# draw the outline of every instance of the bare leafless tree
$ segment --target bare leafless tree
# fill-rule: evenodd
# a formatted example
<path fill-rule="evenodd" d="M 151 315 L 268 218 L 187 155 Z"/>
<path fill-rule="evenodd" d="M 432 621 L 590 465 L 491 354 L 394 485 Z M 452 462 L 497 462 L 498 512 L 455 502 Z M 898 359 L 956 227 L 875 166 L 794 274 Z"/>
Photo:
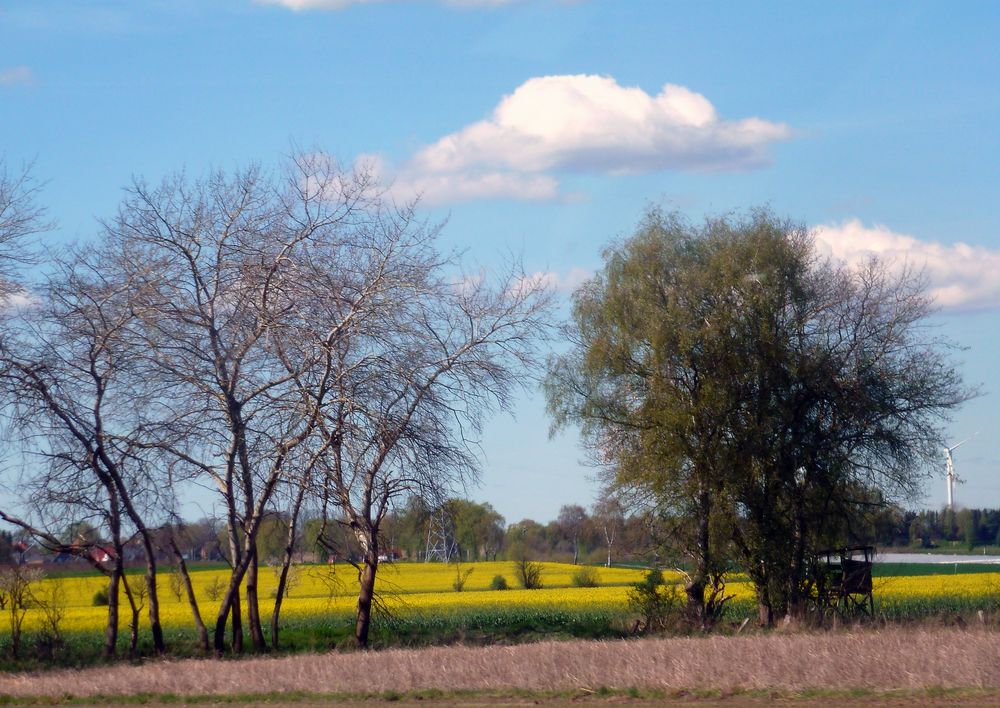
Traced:
<path fill-rule="evenodd" d="M 620 502 L 613 494 L 609 493 L 605 497 L 596 502 L 592 508 L 592 516 L 595 522 L 602 532 L 607 550 L 606 567 L 610 567 L 612 563 L 612 551 L 616 537 L 624 522 L 624 511 Z"/>
<path fill-rule="evenodd" d="M 456 278 L 450 263 L 440 260 L 427 239 L 408 236 L 410 213 L 391 225 L 401 233 L 399 259 L 390 265 L 392 275 L 382 311 L 369 323 L 347 334 L 337 344 L 337 395 L 328 399 L 320 429 L 325 447 L 320 463 L 327 495 L 339 507 L 337 517 L 350 528 L 363 554 L 358 567 L 360 586 L 355 634 L 357 646 L 367 646 L 379 557 L 381 525 L 392 503 L 412 493 L 441 502 L 450 490 L 476 479 L 478 433 L 488 412 L 508 406 L 513 391 L 523 382 L 534 360 L 534 347 L 544 331 L 548 295 L 541 283 L 523 276 L 516 268 L 493 281 L 483 276 Z"/>
<path fill-rule="evenodd" d="M 5 607 L 9 623 L 11 655 L 15 658 L 19 656 L 23 624 L 27 613 L 31 605 L 33 586 L 41 580 L 43 574 L 39 568 L 34 568 L 21 564 L 14 564 L 0 568 L 0 590 L 4 595 L 6 599 Z"/>
<path fill-rule="evenodd" d="M 299 478 L 290 480 L 288 515 L 285 542 L 282 553 L 274 604 L 271 617 L 271 647 L 276 651 L 279 647 L 280 623 L 280 615 L 283 603 L 292 582 L 291 575 L 292 562 L 298 536 L 300 514 L 312 481 L 313 466 L 311 465 Z"/>
<path fill-rule="evenodd" d="M 139 324 L 132 329 L 137 348 L 146 352 L 146 380 L 152 387 L 145 430 L 152 438 L 142 444 L 162 454 L 164 468 L 209 479 L 217 486 L 228 523 L 232 575 L 216 619 L 214 647 L 221 652 L 228 618 L 232 617 L 234 651 L 243 646 L 239 594 L 245 582 L 248 624 L 254 648 L 265 649 L 257 593 L 258 562 L 255 537 L 292 459 L 308 468 L 310 451 L 299 452 L 319 421 L 324 398 L 334 391 L 327 341 L 334 341 L 355 316 L 354 309 L 372 307 L 364 277 L 324 296 L 342 299 L 341 321 L 322 321 L 323 335 L 315 338 L 311 310 L 309 274 L 320 268 L 349 273 L 369 240 L 375 196 L 367 173 L 341 171 L 331 160 L 315 156 L 293 161 L 281 180 L 274 180 L 254 167 L 231 176 L 217 174 L 199 182 L 176 176 L 155 188 L 137 182 L 120 208 L 118 217 L 106 224 L 106 237 L 117 253 L 113 266 L 134 286 L 130 299 Z M 360 283 L 360 291 L 345 291 Z"/>
<path fill-rule="evenodd" d="M 27 243 L 27 237 L 47 230 L 50 226 L 45 217 L 45 210 L 38 202 L 38 196 L 41 186 L 32 176 L 30 163 L 16 170 L 9 167 L 4 157 L 0 154 L 0 298 L 6 299 L 20 291 L 17 274 L 19 267 L 34 262 L 33 254 Z"/>
<path fill-rule="evenodd" d="M 290 522 L 270 631 L 276 648 L 281 600 L 288 576 L 300 510 L 311 495 L 323 501 L 362 550 L 356 641 L 367 645 L 382 522 L 393 501 L 410 493 L 436 500 L 476 477 L 478 433 L 488 412 L 506 407 L 536 360 L 535 346 L 544 328 L 550 298 L 542 283 L 513 267 L 496 278 L 462 275 L 456 260 L 437 252 L 437 227 L 420 221 L 412 205 L 399 206 L 382 197 L 365 171 L 345 171 L 320 153 L 296 159 L 276 178 L 256 168 L 194 180 L 178 175 L 154 187 L 136 180 L 114 218 L 104 222 L 100 243 L 62 259 L 2 350 L 4 394 L 21 443 L 46 463 L 29 471 L 42 506 L 27 521 L 0 509 L 0 517 L 24 527 L 50 547 L 70 548 L 40 519 L 59 505 L 78 518 L 92 519 L 110 537 L 114 559 L 99 568 L 110 576 L 108 650 L 114 651 L 119 586 L 133 609 L 131 644 L 134 651 L 140 606 L 147 603 L 157 649 L 163 648 L 158 618 L 152 508 L 170 519 L 177 507 L 174 489 L 181 480 L 214 485 L 227 523 L 231 574 L 217 610 L 212 645 L 220 653 L 231 621 L 233 651 L 243 649 L 241 597 L 246 599 L 247 624 L 254 648 L 266 649 L 258 599 L 258 533 L 265 515 L 287 502 Z M 122 572 L 123 542 L 134 531 L 147 549 L 146 590 L 128 586 Z M 176 540 L 167 539 L 184 577 L 196 624 L 207 638 Z"/>
<path fill-rule="evenodd" d="M 109 598 L 116 599 L 125 541 L 131 531 L 138 533 L 146 554 L 150 625 L 156 651 L 165 651 L 156 587 L 156 561 L 152 538 L 146 519 L 149 490 L 155 489 L 147 466 L 130 441 L 135 440 L 136 406 L 140 402 L 132 385 L 134 371 L 124 336 L 134 316 L 128 301 L 129 283 L 108 279 L 101 269 L 107 254 L 95 249 L 84 249 L 55 260 L 51 274 L 33 306 L 22 308 L 17 324 L 0 347 L 0 379 L 12 427 L 27 461 L 23 491 L 30 489 L 29 502 L 38 520 L 64 523 L 86 510 L 109 535 L 114 557 Z"/>

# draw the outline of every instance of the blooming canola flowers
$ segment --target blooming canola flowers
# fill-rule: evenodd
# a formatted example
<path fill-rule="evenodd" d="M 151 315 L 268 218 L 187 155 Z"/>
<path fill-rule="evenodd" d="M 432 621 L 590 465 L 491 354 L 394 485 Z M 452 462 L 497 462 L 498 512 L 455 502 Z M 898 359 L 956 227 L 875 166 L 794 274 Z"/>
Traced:
<path fill-rule="evenodd" d="M 574 587 L 573 576 L 581 567 L 568 564 L 542 563 L 542 589 L 517 589 L 515 564 L 511 562 L 481 562 L 456 564 L 422 563 L 383 564 L 378 570 L 378 590 L 391 616 L 425 624 L 430 628 L 467 623 L 477 626 L 500 626 L 522 618 L 545 617 L 554 622 L 609 620 L 628 616 L 628 587 L 644 578 L 643 569 L 597 568 L 597 587 Z M 1000 603 L 1000 572 L 875 578 L 876 610 L 888 617 L 910 617 L 945 611 L 970 611 Z M 357 575 L 353 566 L 300 565 L 292 574 L 291 590 L 282 603 L 282 621 L 296 623 L 349 621 L 356 607 Z M 101 632 L 107 620 L 107 607 L 93 606 L 94 595 L 108 586 L 105 578 L 96 574 L 45 578 L 34 588 L 39 599 L 57 598 L 65 610 L 60 628 L 65 632 Z M 158 585 L 161 621 L 166 629 L 184 630 L 193 626 L 191 612 L 185 592 L 173 593 L 168 573 L 161 573 Z M 193 571 L 191 575 L 203 619 L 210 624 L 216 616 L 222 592 L 228 582 L 228 569 Z M 278 575 L 262 566 L 259 578 L 259 593 L 262 616 L 271 614 Z M 726 593 L 734 595 L 731 606 L 749 611 L 755 599 L 752 585 L 741 578 L 727 585 Z M 24 624 L 26 632 L 43 627 L 43 612 L 29 607 Z M 494 576 L 502 574 L 512 589 L 503 591 L 489 590 Z M 131 612 L 123 593 L 119 613 L 123 629 L 128 626 Z M 459 573 L 471 570 L 461 593 L 452 587 Z M 143 577 L 138 571 L 128 578 L 133 588 L 142 587 Z M 681 581 L 679 573 L 664 573 L 668 581 Z M 140 620 L 144 628 L 148 620 L 145 608 Z M 10 630 L 0 625 L 0 635 Z"/>

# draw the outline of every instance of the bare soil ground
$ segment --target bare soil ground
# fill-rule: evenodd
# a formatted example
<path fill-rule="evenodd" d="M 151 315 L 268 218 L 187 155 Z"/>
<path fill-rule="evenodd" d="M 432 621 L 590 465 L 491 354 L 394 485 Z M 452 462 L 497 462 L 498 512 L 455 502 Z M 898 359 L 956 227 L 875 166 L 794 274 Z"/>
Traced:
<path fill-rule="evenodd" d="M 736 706 L 743 705 L 1000 705 L 1000 634 L 985 629 L 915 628 L 874 631 L 772 634 L 740 637 L 718 636 L 610 641 L 550 642 L 513 646 L 436 648 L 224 660 L 151 661 L 139 666 L 127 665 L 0 676 L 0 692 L 5 700 L 108 704 L 120 702 L 185 704 L 248 703 L 311 705 L 334 701 L 353 703 L 362 698 L 371 702 L 462 705 L 511 704 L 575 705 L 598 704 L 647 705 L 669 703 Z"/>

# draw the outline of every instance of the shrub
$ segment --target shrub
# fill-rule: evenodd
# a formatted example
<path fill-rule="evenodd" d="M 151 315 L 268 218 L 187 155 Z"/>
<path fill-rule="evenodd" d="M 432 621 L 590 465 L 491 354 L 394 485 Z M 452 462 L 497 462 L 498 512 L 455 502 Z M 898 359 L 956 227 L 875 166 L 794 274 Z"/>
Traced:
<path fill-rule="evenodd" d="M 506 578 L 502 575 L 495 575 L 492 580 L 490 585 L 490 589 L 495 590 L 505 590 L 509 589 L 509 587 Z"/>
<path fill-rule="evenodd" d="M 571 581 L 574 586 L 584 588 L 596 587 L 599 583 L 599 573 L 596 568 L 589 566 L 583 566 L 573 574 Z"/>
<path fill-rule="evenodd" d="M 217 575 L 206 587 L 205 592 L 209 599 L 214 602 L 219 600 L 226 588 L 222 580 Z"/>
<path fill-rule="evenodd" d="M 656 568 L 648 572 L 644 580 L 633 585 L 627 593 L 628 606 L 642 618 L 635 628 L 646 632 L 664 629 L 681 614 L 683 602 L 675 584 L 666 584 L 662 572 Z"/>
<path fill-rule="evenodd" d="M 540 563 L 528 560 L 527 558 L 522 558 L 516 562 L 515 570 L 519 581 L 524 589 L 538 589 L 542 587 L 541 578 L 543 567 Z"/>
<path fill-rule="evenodd" d="M 453 589 L 457 592 L 462 592 L 467 581 L 474 569 L 470 568 L 462 571 L 460 564 L 456 564 L 456 577 L 452 584 Z"/>
<path fill-rule="evenodd" d="M 183 584 L 183 580 L 179 571 L 180 570 L 176 570 L 168 575 L 168 584 L 170 592 L 175 596 L 177 602 L 180 602 L 185 589 Z"/>
<path fill-rule="evenodd" d="M 108 591 L 102 588 L 95 592 L 92 599 L 92 606 L 107 606 L 109 603 Z"/>

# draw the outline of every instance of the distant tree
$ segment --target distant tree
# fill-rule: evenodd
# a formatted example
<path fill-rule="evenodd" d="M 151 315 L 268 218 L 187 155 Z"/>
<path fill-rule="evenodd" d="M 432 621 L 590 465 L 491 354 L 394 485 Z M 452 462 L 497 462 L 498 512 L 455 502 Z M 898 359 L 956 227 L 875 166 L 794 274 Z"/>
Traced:
<path fill-rule="evenodd" d="M 383 528 L 384 536 L 389 543 L 405 551 L 410 558 L 422 558 L 427 545 L 428 527 L 430 512 L 427 501 L 418 496 L 411 496 L 399 507 L 392 510 L 386 517 Z"/>
<path fill-rule="evenodd" d="M 495 558 L 503 541 L 504 529 L 504 519 L 489 503 L 482 504 L 462 499 L 450 499 L 445 506 L 454 524 L 455 538 L 460 552 L 464 555 L 466 560 L 477 560 L 484 556 L 488 559 Z"/>
<path fill-rule="evenodd" d="M 0 596 L 4 598 L 3 606 L 6 611 L 10 636 L 10 647 L 11 655 L 15 658 L 19 657 L 23 624 L 27 613 L 33 603 L 32 588 L 42 579 L 42 571 L 38 568 L 33 568 L 23 565 L 15 564 L 0 568 Z"/>
<path fill-rule="evenodd" d="M 577 565 L 579 561 L 581 536 L 588 520 L 587 511 L 580 505 L 564 505 L 559 510 L 557 522 L 561 532 L 571 541 L 573 552 L 573 563 Z"/>
<path fill-rule="evenodd" d="M 625 514 L 620 500 L 612 494 L 594 504 L 592 508 L 592 516 L 596 525 L 600 528 L 607 552 L 605 567 L 610 567 L 612 563 L 612 554 L 614 545 L 625 523 Z"/>
<path fill-rule="evenodd" d="M 526 557 L 533 558 L 540 558 L 545 556 L 549 549 L 549 541 L 546 535 L 546 527 L 532 519 L 522 519 L 521 521 L 508 525 L 505 535 L 504 546 L 506 550 L 505 554 L 508 559 L 516 561 Z"/>
<path fill-rule="evenodd" d="M 969 509 L 963 509 L 958 513 L 957 520 L 957 524 L 961 527 L 963 540 L 965 545 L 968 550 L 972 550 L 978 540 L 979 524 L 979 514 L 977 510 Z"/>

